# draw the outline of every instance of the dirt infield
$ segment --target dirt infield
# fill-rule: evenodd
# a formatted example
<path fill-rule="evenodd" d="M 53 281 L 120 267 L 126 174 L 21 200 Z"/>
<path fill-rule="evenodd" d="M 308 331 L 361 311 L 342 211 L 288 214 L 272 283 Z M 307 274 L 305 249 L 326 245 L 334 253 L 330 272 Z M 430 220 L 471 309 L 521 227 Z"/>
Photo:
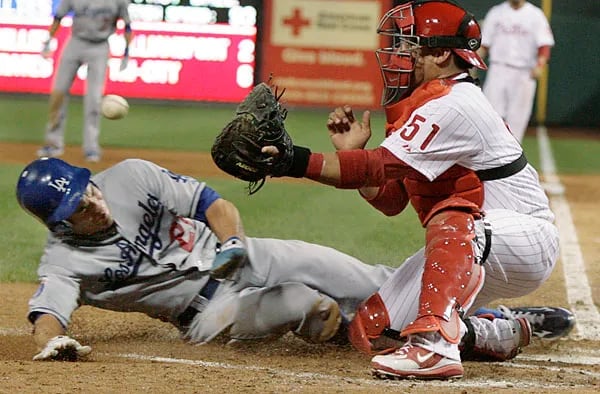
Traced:
<path fill-rule="evenodd" d="M 504 363 L 465 363 L 465 378 L 449 382 L 406 382 L 382 381 L 371 378 L 368 358 L 357 353 L 349 347 L 309 345 L 290 335 L 271 343 L 247 345 L 239 348 L 228 347 L 218 341 L 204 346 L 192 346 L 181 343 L 174 328 L 136 313 L 119 313 L 84 307 L 74 313 L 70 334 L 81 342 L 93 347 L 94 351 L 86 362 L 31 362 L 35 349 L 30 337 L 31 327 L 25 318 L 28 299 L 35 290 L 35 284 L 0 283 L 0 393 L 118 393 L 218 393 L 224 392 L 267 393 L 295 392 L 332 393 L 373 393 L 394 392 L 487 393 L 491 392 L 552 393 L 563 391 L 582 393 L 600 393 L 600 345 L 599 341 L 577 340 L 577 328 L 570 338 L 552 342 L 537 340 L 513 361 Z M 594 300 L 600 300 L 600 237 L 597 231 L 600 221 L 596 214 L 600 193 L 600 179 L 589 176 L 562 177 L 586 267 Z M 112 149 L 105 151 L 103 162 L 89 166 L 96 171 L 127 157 L 139 157 L 149 159 L 176 171 L 195 176 L 220 176 L 220 172 L 207 156 L 196 153 L 146 151 Z M 510 305 L 545 305 L 568 306 L 561 262 L 542 289 L 526 297 L 506 302 Z M 36 145 L 0 144 L 0 161 L 24 164 L 34 157 Z M 79 147 L 69 147 L 64 157 L 75 164 L 83 165 Z"/>

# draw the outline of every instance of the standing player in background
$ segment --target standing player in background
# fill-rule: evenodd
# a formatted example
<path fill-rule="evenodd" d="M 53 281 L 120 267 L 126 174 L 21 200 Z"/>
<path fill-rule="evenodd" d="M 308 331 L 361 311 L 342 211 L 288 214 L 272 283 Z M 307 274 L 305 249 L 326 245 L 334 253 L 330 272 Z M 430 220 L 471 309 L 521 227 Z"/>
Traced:
<path fill-rule="evenodd" d="M 533 106 L 537 82 L 550 57 L 551 48 L 554 44 L 554 39 L 548 20 L 541 9 L 524 0 L 508 0 L 491 8 L 483 20 L 482 43 L 479 53 L 482 58 L 489 57 L 489 68 L 484 81 L 483 92 L 493 106 L 507 123 L 511 131 L 519 141 L 522 141 L 528 125 Z"/>
<path fill-rule="evenodd" d="M 47 57 L 51 54 L 50 41 L 60 26 L 61 19 L 71 12 L 73 20 L 71 35 L 60 56 L 60 63 L 54 78 L 53 85 L 49 100 L 49 113 L 45 133 L 45 145 L 37 151 L 39 157 L 57 157 L 63 155 L 65 126 L 69 90 L 80 66 L 87 63 L 87 72 L 84 103 L 83 150 L 85 161 L 96 162 L 102 157 L 99 143 L 100 127 L 100 109 L 105 80 L 109 51 L 108 37 L 115 32 L 117 19 L 122 19 L 125 24 L 125 50 L 120 69 L 127 67 L 129 45 L 132 35 L 128 10 L 129 0 L 62 0 L 55 13 L 53 22 L 49 28 L 49 37 L 42 50 L 42 55 Z"/>
<path fill-rule="evenodd" d="M 559 240 L 553 214 L 534 168 L 528 164 L 521 147 L 469 74 L 471 67 L 485 69 L 486 65 L 476 52 L 481 42 L 480 28 L 473 16 L 450 0 L 416 0 L 406 2 L 388 11 L 381 20 L 378 33 L 390 39 L 391 47 L 376 50 L 385 88 L 382 101 L 387 118 L 386 137 L 379 148 L 364 149 L 371 135 L 370 112 L 365 111 L 360 122 L 355 119 L 351 107 L 335 108 L 327 123 L 335 153 L 311 153 L 309 149 L 294 146 L 290 165 L 283 167 L 276 160 L 291 159 L 272 145 L 261 150 L 275 157 L 273 167 L 288 168 L 283 175 L 305 177 L 342 189 L 358 189 L 362 197 L 388 217 L 402 212 L 410 200 L 425 230 L 425 246 L 405 261 L 382 287 L 360 307 L 350 326 L 350 338 L 358 349 L 379 349 L 379 340 L 397 349 L 389 354 L 374 356 L 371 363 L 375 376 L 385 378 L 445 379 L 463 376 L 460 349 L 466 333 L 492 331 L 496 337 L 496 356 L 501 359 L 513 358 L 519 347 L 528 343 L 530 326 L 521 320 L 488 320 L 471 317 L 463 322 L 460 316 L 498 299 L 521 297 L 539 288 L 551 274 L 558 256 Z M 475 349 L 483 347 L 483 342 L 474 338 Z"/>

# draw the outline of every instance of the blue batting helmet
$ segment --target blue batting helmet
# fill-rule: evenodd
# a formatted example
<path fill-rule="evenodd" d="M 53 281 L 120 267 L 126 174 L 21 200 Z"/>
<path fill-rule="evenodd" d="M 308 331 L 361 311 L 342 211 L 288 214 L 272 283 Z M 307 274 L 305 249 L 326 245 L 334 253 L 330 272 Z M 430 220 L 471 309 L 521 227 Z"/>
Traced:
<path fill-rule="evenodd" d="M 38 218 L 49 227 L 70 217 L 76 210 L 84 194 L 90 179 L 91 173 L 88 169 L 73 166 L 59 159 L 53 158 L 41 158 L 32 162 L 24 169 L 19 177 L 16 190 L 18 202 L 24 209 Z"/>

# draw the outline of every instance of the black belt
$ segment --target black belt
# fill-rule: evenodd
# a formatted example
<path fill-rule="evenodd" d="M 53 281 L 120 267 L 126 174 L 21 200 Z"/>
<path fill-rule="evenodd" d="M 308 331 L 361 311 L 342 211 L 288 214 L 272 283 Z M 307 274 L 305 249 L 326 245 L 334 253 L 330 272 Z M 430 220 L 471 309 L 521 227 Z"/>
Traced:
<path fill-rule="evenodd" d="M 487 181 L 501 179 L 515 174 L 522 170 L 526 166 L 528 162 L 523 151 L 519 158 L 512 162 L 502 166 L 490 169 L 480 170 L 475 171 L 476 175 L 478 176 L 481 181 Z"/>
<path fill-rule="evenodd" d="M 181 327 L 188 327 L 192 321 L 195 316 L 202 311 L 199 308 L 200 303 L 194 302 L 194 299 L 189 306 L 178 316 L 178 322 Z M 198 295 L 206 301 L 210 300 L 214 295 L 220 283 L 219 281 L 209 277 L 208 281 L 200 291 Z"/>

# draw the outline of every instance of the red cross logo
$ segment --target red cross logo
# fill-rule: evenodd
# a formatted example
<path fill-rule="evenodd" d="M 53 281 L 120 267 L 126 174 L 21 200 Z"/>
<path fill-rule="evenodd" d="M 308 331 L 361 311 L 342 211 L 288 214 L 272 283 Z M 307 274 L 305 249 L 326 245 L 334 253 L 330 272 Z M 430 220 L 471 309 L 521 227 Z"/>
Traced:
<path fill-rule="evenodd" d="M 290 25 L 292 29 L 293 36 L 298 36 L 302 28 L 310 25 L 310 20 L 303 18 L 301 12 L 300 8 L 294 8 L 292 17 L 284 18 L 283 23 L 285 25 Z"/>

